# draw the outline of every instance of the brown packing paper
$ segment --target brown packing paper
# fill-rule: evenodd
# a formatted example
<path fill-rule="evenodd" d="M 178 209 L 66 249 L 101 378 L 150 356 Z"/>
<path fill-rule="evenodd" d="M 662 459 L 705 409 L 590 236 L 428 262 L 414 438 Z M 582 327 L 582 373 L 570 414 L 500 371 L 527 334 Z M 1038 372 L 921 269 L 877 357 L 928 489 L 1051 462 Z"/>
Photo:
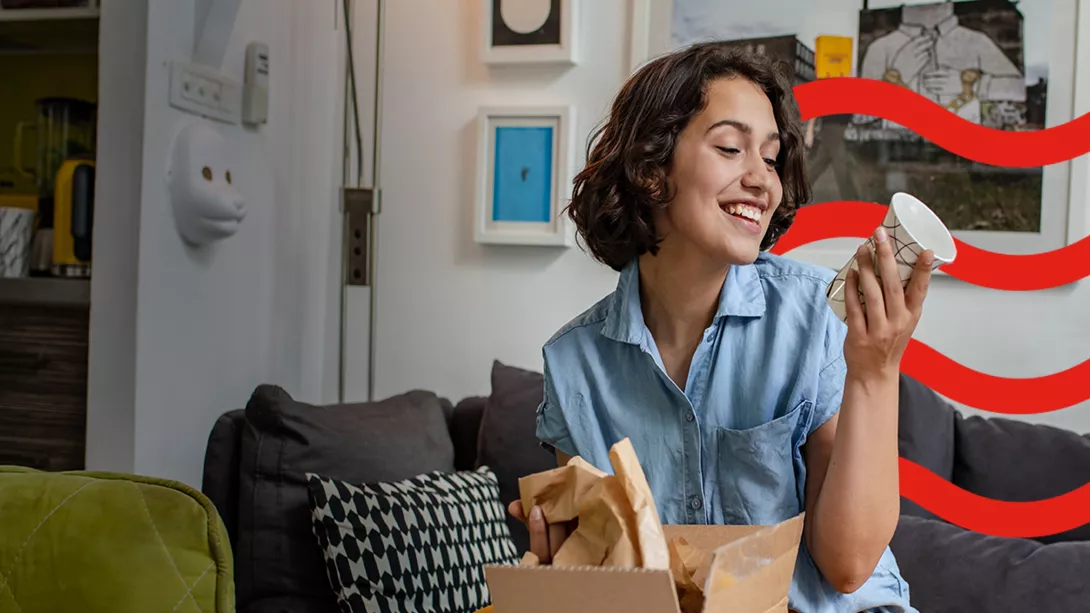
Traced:
<path fill-rule="evenodd" d="M 577 520 L 578 525 L 554 557 L 552 565 L 542 565 L 529 553 L 518 566 L 490 566 L 485 569 L 497 613 L 627 613 L 636 609 L 653 613 L 784 613 L 803 523 L 802 514 L 775 526 L 662 526 L 649 486 L 629 440 L 624 439 L 609 452 L 614 474 L 608 476 L 576 456 L 566 466 L 520 479 L 520 496 L 525 509 L 540 505 L 549 524 Z"/>
<path fill-rule="evenodd" d="M 698 550 L 688 544 L 684 538 L 677 537 L 668 541 L 668 545 L 670 557 L 670 569 L 675 583 L 681 613 L 700 613 L 704 607 L 704 597 L 702 587 L 696 583 L 693 577 L 705 558 Z"/>
<path fill-rule="evenodd" d="M 653 569 L 670 569 L 670 558 L 666 540 L 650 488 L 630 440 L 626 438 L 613 446 L 610 452 L 610 457 L 616 476 L 623 484 L 636 525 L 636 534 L 642 567 Z"/>
<path fill-rule="evenodd" d="M 586 496 L 588 490 L 607 475 L 579 457 L 574 457 L 565 466 L 520 478 L 519 482 L 521 502 L 526 513 L 535 505 L 541 507 L 547 522 L 551 524 L 567 522 L 578 517 L 579 504 Z"/>

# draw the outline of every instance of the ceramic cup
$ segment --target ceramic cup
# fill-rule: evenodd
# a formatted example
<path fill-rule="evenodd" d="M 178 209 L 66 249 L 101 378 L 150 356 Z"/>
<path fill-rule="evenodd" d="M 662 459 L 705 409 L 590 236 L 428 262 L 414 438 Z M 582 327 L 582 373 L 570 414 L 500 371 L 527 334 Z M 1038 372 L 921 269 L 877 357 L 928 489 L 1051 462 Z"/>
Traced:
<path fill-rule="evenodd" d="M 27 209 L 11 207 L 0 207 L 0 278 L 8 278 L 25 277 L 29 275 L 31 246 L 33 236 L 35 215 L 34 211 Z"/>
<path fill-rule="evenodd" d="M 932 270 L 953 262 L 956 256 L 956 245 L 950 232 L 934 212 L 918 199 L 906 193 L 897 192 L 893 196 L 882 224 L 891 242 L 902 286 L 906 286 L 911 277 L 919 255 L 927 249 L 934 252 Z M 842 321 L 846 321 L 847 316 L 845 299 L 847 274 L 850 269 L 858 270 L 857 257 L 853 256 L 839 271 L 826 290 L 828 304 Z M 866 242 L 873 256 L 875 252 L 875 240 L 872 235 Z M 859 292 L 860 303 L 865 305 L 863 294 Z"/>

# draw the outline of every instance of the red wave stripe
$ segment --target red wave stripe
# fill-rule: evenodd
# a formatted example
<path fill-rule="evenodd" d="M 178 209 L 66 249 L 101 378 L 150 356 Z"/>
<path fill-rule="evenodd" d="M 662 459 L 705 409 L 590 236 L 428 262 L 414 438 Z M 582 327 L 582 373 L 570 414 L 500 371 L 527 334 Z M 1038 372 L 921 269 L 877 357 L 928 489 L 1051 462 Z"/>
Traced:
<path fill-rule="evenodd" d="M 901 371 L 918 380 L 939 394 L 959 403 L 988 412 L 1012 415 L 1042 414 L 1070 407 L 1090 399 L 1090 386 L 1082 381 L 1090 375 L 1090 359 L 1061 372 L 1034 378 L 1008 378 L 993 376 L 968 368 L 919 341 L 911 338 L 901 361 Z"/>
<path fill-rule="evenodd" d="M 944 273 L 976 286 L 1009 291 L 1032 291 L 1059 287 L 1090 276 L 1090 235 L 1075 243 L 1062 248 L 1037 254 L 1017 255 L 997 253 L 978 248 L 956 239 L 958 254 L 953 264 L 941 267 Z M 887 210 L 887 205 L 853 201 L 839 201 L 806 206 L 799 210 L 792 226 L 779 240 L 770 251 L 781 255 L 809 243 L 830 238 L 847 237 L 867 238 L 881 222 Z"/>
<path fill-rule="evenodd" d="M 910 460 L 900 458 L 900 491 L 903 496 L 949 522 L 969 530 L 1000 537 L 1032 538 L 1062 533 L 1090 522 L 1090 483 L 1064 494 L 1052 498 L 1029 502 L 1012 502 L 1000 501 L 977 495 L 960 488 Z"/>
<path fill-rule="evenodd" d="M 843 77 L 818 80 L 796 86 L 794 91 L 803 119 L 844 114 L 859 114 L 884 118 L 908 129 L 945 150 L 979 163 L 1008 167 L 1036 167 L 1069 161 L 1090 151 L 1090 114 L 1085 114 L 1069 122 L 1046 129 L 1023 132 L 1004 131 L 979 125 L 959 117 L 938 104 L 906 88 L 882 81 L 856 77 Z"/>

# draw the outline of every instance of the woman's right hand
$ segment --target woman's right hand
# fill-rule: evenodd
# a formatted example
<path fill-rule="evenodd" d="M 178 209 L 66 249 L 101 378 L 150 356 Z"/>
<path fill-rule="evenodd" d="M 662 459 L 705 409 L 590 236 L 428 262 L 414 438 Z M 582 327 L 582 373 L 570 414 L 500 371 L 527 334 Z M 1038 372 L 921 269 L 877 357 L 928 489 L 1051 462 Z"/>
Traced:
<path fill-rule="evenodd" d="M 550 564 L 553 558 L 563 543 L 574 530 L 575 521 L 558 524 L 547 524 L 540 507 L 534 506 L 527 515 L 524 511 L 521 500 L 515 500 L 509 505 L 508 510 L 511 515 L 527 525 L 530 536 L 530 550 L 539 560 L 540 564 Z"/>

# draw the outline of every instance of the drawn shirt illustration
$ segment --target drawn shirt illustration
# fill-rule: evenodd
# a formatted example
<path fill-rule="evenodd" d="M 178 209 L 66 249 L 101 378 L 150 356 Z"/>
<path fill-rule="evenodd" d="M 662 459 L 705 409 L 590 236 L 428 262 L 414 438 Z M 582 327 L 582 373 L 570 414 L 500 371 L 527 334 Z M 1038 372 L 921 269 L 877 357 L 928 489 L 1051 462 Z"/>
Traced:
<path fill-rule="evenodd" d="M 999 101 L 1022 102 L 1026 100 L 1025 82 L 1022 73 L 987 34 L 960 25 L 956 15 L 952 15 L 931 28 L 904 22 L 895 30 L 873 41 L 867 48 L 860 70 L 861 77 L 897 83 L 929 98 L 969 121 L 981 124 L 981 101 Z"/>

